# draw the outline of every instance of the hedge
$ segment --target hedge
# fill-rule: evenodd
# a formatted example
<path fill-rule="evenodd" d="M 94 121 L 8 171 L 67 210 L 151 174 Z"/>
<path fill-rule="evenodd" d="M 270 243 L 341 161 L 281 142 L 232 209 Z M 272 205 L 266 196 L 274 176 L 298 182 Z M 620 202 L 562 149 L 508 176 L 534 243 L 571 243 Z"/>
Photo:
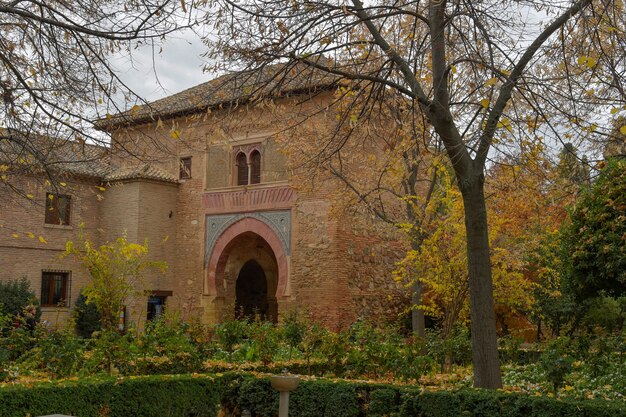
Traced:
<path fill-rule="evenodd" d="M 196 378 L 187 375 L 172 377 L 154 376 L 119 379 L 111 378 L 102 380 L 90 379 L 36 384 L 32 386 L 17 385 L 0 388 L 0 417 L 19 417 L 61 414 L 79 417 L 105 416 L 109 417 L 122 416 L 150 417 L 154 416 L 215 417 L 218 409 L 223 390 L 219 379 L 204 375 Z"/>
<path fill-rule="evenodd" d="M 237 373 L 210 375 L 155 376 L 97 380 L 93 379 L 36 384 L 31 386 L 17 385 L 0 388 L 0 417 L 31 416 L 59 413 L 75 416 L 105 416 L 109 417 L 136 416 L 217 416 L 220 408 L 223 416 L 239 416 L 243 409 L 251 410 L 253 417 L 276 417 L 278 410 L 278 393 L 272 389 L 268 378 Z M 291 395 L 290 416 L 297 417 L 525 417 L 626 417 L 626 403 L 597 400 L 575 401 L 483 390 L 437 391 L 423 391 L 416 387 L 312 379 L 301 381 L 300 385 Z"/>
<path fill-rule="evenodd" d="M 456 391 L 423 391 L 416 387 L 387 385 L 323 380 L 304 380 L 290 396 L 290 416 L 297 417 L 488 417 L 626 417 L 626 403 L 597 400 L 565 400 L 515 393 L 468 389 Z M 276 417 L 278 408 L 278 395 L 270 386 L 269 380 L 247 376 L 242 376 L 231 381 L 231 388 L 222 401 L 225 411 L 231 411 L 237 408 L 250 410 L 255 417 Z"/>

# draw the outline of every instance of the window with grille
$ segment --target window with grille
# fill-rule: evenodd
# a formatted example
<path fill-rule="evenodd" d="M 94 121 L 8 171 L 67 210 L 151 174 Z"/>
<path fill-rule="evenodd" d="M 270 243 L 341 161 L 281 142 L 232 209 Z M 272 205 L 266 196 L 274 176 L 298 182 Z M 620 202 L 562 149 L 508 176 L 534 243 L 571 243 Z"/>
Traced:
<path fill-rule="evenodd" d="M 191 177 L 191 168 L 192 158 L 190 157 L 180 158 L 180 168 L 179 179 L 190 179 Z"/>
<path fill-rule="evenodd" d="M 67 307 L 67 294 L 69 283 L 69 272 L 48 272 L 44 271 L 42 274 L 41 297 L 41 306 L 56 306 Z"/>
<path fill-rule="evenodd" d="M 69 225 L 70 223 L 71 200 L 70 196 L 50 193 L 46 193 L 45 216 L 45 224 L 64 225 Z"/>

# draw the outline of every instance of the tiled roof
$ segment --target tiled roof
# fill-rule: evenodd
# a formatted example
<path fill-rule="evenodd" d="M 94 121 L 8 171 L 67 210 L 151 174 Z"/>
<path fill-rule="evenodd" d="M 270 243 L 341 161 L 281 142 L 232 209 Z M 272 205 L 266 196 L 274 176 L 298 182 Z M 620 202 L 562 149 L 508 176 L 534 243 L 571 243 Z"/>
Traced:
<path fill-rule="evenodd" d="M 153 166 L 149 163 L 144 163 L 136 166 L 122 167 L 113 170 L 104 177 L 104 181 L 109 182 L 119 181 L 133 179 L 144 179 L 168 182 L 177 183 L 178 179 L 174 176 L 164 171 L 157 167 Z"/>
<path fill-rule="evenodd" d="M 44 137 L 36 135 L 12 134 L 0 141 L 0 158 L 3 163 L 11 165 L 16 169 L 22 167 L 29 170 L 42 170 L 52 172 L 61 172 L 90 177 L 103 177 L 109 170 L 109 148 L 71 140 Z"/>
<path fill-rule="evenodd" d="M 153 102 L 110 117 L 110 118 L 98 120 L 96 124 L 101 130 L 111 130 L 116 127 L 124 125 L 140 124 L 162 119 L 200 112 L 226 104 L 247 102 L 256 98 L 276 97 L 331 88 L 339 82 L 339 77 L 316 69 L 301 63 L 292 63 L 267 66 L 263 68 L 227 74 L 210 81 Z"/>

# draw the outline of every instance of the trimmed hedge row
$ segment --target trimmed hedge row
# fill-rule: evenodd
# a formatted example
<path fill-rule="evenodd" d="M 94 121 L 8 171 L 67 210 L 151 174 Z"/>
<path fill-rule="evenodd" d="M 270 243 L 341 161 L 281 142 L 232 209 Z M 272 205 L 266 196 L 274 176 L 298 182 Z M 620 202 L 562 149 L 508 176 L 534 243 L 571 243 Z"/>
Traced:
<path fill-rule="evenodd" d="M 217 416 L 220 408 L 223 416 L 239 416 L 243 409 L 251 410 L 253 417 L 276 417 L 278 410 L 278 393 L 272 389 L 268 379 L 242 374 L 229 373 L 222 375 L 151 376 L 120 379 L 68 381 L 57 383 L 43 383 L 30 386 L 11 386 L 0 388 L 0 417 L 34 416 L 59 413 L 77 416 L 105 416 L 110 417 L 147 416 Z M 410 387 L 323 380 L 306 380 L 290 395 L 290 415 L 294 417 L 525 417 L 626 417 L 626 403 L 596 400 L 575 401 L 489 391 L 471 390 L 429 392 Z"/>
<path fill-rule="evenodd" d="M 290 416 L 297 417 L 475 417 L 568 417 L 572 416 L 595 417 L 626 417 L 626 404 L 599 400 L 588 400 L 582 401 L 564 400 L 513 393 L 469 389 L 457 391 L 422 391 L 418 388 L 348 382 L 340 382 L 325 380 L 301 381 L 298 388 L 290 395 Z M 225 396 L 222 402 L 225 411 L 249 409 L 255 417 L 276 417 L 278 409 L 278 395 L 271 387 L 269 380 L 245 376 L 231 381 L 229 392 Z"/>
<path fill-rule="evenodd" d="M 39 383 L 30 387 L 19 385 L 0 388 L 0 417 L 19 417 L 61 414 L 79 417 L 92 417 L 99 416 L 114 417 L 118 416 L 151 417 L 155 416 L 216 417 L 223 391 L 219 378 L 208 376 L 195 377 L 187 375 L 179 377 L 152 376 L 120 379 L 66 381 L 57 383 Z"/>

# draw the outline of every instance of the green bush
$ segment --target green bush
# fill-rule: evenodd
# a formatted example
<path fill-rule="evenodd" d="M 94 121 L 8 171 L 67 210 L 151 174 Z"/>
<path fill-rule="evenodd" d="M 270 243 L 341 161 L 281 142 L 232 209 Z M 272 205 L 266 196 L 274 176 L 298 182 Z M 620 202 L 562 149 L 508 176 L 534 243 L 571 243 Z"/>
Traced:
<path fill-rule="evenodd" d="M 94 303 L 86 303 L 87 297 L 81 292 L 78 298 L 77 298 L 73 312 L 76 333 L 83 338 L 90 338 L 94 332 L 101 331 L 102 328 L 101 323 L 101 317 Z"/>
<path fill-rule="evenodd" d="M 569 343 L 569 339 L 565 338 L 558 338 L 551 342 L 540 358 L 539 364 L 546 374 L 546 379 L 552 384 L 554 393 L 556 394 L 559 388 L 564 385 L 566 377 L 572 372 L 574 359 L 570 354 L 568 347 Z"/>
<path fill-rule="evenodd" d="M 18 363 L 30 370 L 41 370 L 50 375 L 50 378 L 60 378 L 74 375 L 83 367 L 83 355 L 85 347 L 84 341 L 68 329 L 51 332 L 47 332 L 45 328 L 37 328 L 34 340 L 34 347 L 22 355 Z"/>
<path fill-rule="evenodd" d="M 290 394 L 290 416 L 297 417 L 487 417 L 564 417 L 575 416 L 598 417 L 626 417 L 626 404 L 619 402 L 610 402 L 599 400 L 574 401 L 532 396 L 522 394 L 466 389 L 458 391 L 440 391 L 436 392 L 422 391 L 413 387 L 402 387 L 389 385 L 356 383 L 324 380 L 303 380 L 295 391 Z M 235 377 L 222 400 L 224 404 L 230 404 L 231 409 L 250 410 L 257 417 L 276 417 L 278 404 L 278 393 L 272 389 L 267 379 L 259 379 L 248 376 Z"/>
<path fill-rule="evenodd" d="M 30 286 L 29 281 L 24 277 L 19 280 L 0 282 L 0 315 L 10 315 L 13 319 L 13 323 L 20 322 L 20 318 L 22 319 L 20 324 L 25 325 L 32 329 L 36 322 L 40 321 L 41 312 L 37 298 Z M 0 331 L 6 332 L 7 328 L 5 319 L 1 321 L 6 324 L 0 328 Z"/>
<path fill-rule="evenodd" d="M 0 388 L 0 417 L 21 417 L 54 414 L 63 414 L 81 417 L 105 416 L 109 417 L 136 416 L 134 417 L 173 416 L 187 417 L 194 416 L 216 417 L 222 393 L 221 384 L 213 378 L 204 376 L 196 378 L 191 376 L 171 377 L 166 378 L 153 376 L 133 379 L 107 379 L 101 380 L 93 379 L 71 382 L 39 384 L 31 387 L 13 386 Z"/>
<path fill-rule="evenodd" d="M 16 417 L 62 413 L 75 416 L 105 416 L 109 417 L 128 416 L 217 416 L 221 405 L 220 415 L 238 415 L 246 408 L 256 417 L 276 417 L 278 408 L 278 392 L 272 389 L 268 378 L 258 378 L 250 375 L 229 373 L 222 375 L 151 376 L 117 379 L 111 378 L 36 384 L 32 386 L 7 386 L 0 389 L 0 417 Z M 428 392 L 412 387 L 325 380 L 303 380 L 297 389 L 290 394 L 290 416 L 295 417 L 545 417 L 583 416 L 588 417 L 626 417 L 626 403 L 598 400 L 574 401 L 512 393 L 468 389 L 457 391 Z"/>

